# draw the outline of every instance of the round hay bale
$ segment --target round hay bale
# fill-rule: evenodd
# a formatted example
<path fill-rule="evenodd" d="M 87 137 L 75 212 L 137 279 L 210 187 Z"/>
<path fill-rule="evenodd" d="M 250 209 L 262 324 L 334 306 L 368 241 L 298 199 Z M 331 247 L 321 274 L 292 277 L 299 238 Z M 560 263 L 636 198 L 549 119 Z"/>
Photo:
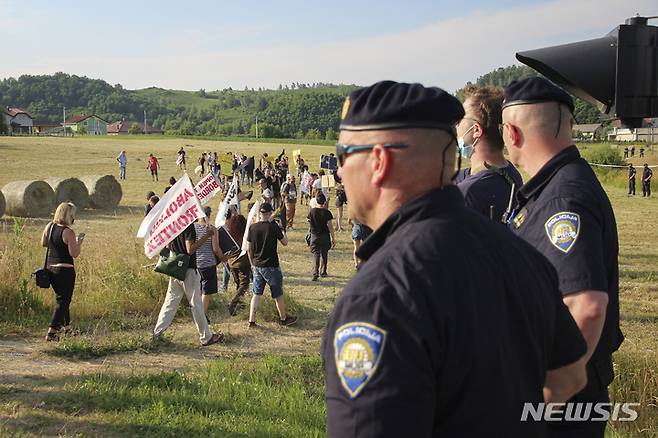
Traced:
<path fill-rule="evenodd" d="M 44 180 L 50 185 L 54 192 L 55 196 L 55 200 L 57 204 L 69 201 L 73 203 L 80 209 L 87 207 L 90 199 L 89 192 L 85 184 L 77 178 L 56 178 L 54 177 Z"/>
<path fill-rule="evenodd" d="M 2 217 L 4 213 L 6 208 L 6 204 L 4 196 L 1 191 L 0 193 L 0 217 Z"/>
<path fill-rule="evenodd" d="M 6 184 L 2 190 L 6 203 L 6 213 L 11 216 L 28 217 L 40 217 L 49 216 L 53 211 L 55 204 L 55 199 L 53 190 L 48 183 L 41 181 L 17 181 Z"/>
<path fill-rule="evenodd" d="M 115 178 L 114 176 L 110 175 L 101 176 L 97 175 L 93 175 L 79 178 L 86 186 L 88 190 L 90 198 L 90 206 L 95 209 L 113 209 L 117 207 L 122 197 L 122 191 L 121 186 Z"/>

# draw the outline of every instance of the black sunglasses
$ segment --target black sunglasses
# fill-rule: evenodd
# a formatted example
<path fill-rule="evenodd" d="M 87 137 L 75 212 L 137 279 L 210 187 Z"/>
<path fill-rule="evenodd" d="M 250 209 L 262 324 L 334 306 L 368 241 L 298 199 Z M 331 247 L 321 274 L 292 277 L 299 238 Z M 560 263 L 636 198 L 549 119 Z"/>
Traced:
<path fill-rule="evenodd" d="M 364 144 L 360 145 L 352 144 L 344 144 L 336 143 L 336 155 L 340 166 L 344 166 L 345 157 L 349 154 L 366 151 L 373 149 L 377 144 Z M 385 148 L 398 149 L 403 149 L 408 147 L 408 145 L 403 143 L 386 143 L 380 145 Z"/>

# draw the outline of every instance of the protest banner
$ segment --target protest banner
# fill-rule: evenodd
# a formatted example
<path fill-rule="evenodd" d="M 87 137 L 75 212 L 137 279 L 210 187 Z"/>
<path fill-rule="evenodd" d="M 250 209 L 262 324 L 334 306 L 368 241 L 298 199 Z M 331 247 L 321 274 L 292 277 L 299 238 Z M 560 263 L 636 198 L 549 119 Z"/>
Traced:
<path fill-rule="evenodd" d="M 209 202 L 211 198 L 221 191 L 221 187 L 219 183 L 213 174 L 207 174 L 195 187 L 195 192 L 201 204 L 204 205 Z"/>
<path fill-rule="evenodd" d="M 144 219 L 136 236 L 144 239 L 144 251 L 146 256 L 151 258 L 159 254 L 162 249 L 173 240 L 198 218 L 205 217 L 202 206 L 195 192 L 190 177 L 186 174 L 175 183 L 154 207 Z"/>
<path fill-rule="evenodd" d="M 308 171 L 304 171 L 304 172 L 301 179 L 300 186 L 300 190 L 302 193 L 311 194 L 312 182 L 313 181 L 312 177 Z"/>
<path fill-rule="evenodd" d="M 224 225 L 226 221 L 226 216 L 228 209 L 232 204 L 238 206 L 238 187 L 237 182 L 238 178 L 234 177 L 229 188 L 227 193 L 224 199 L 220 203 L 218 208 L 218 212 L 216 217 L 215 226 L 218 228 Z"/>

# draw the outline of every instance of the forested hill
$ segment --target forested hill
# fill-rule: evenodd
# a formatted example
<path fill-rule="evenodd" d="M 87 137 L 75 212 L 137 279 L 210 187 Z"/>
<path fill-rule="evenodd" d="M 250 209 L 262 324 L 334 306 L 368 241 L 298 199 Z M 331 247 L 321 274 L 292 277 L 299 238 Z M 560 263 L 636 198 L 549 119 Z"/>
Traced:
<path fill-rule="evenodd" d="M 61 121 L 65 106 L 67 115 L 82 114 L 96 114 L 110 122 L 124 118 L 135 121 L 142 121 L 146 110 L 147 123 L 162 129 L 168 134 L 225 136 L 238 135 L 255 135 L 255 124 L 257 116 L 260 137 L 274 137 L 322 139 L 335 139 L 339 121 L 339 112 L 344 98 L 356 85 L 310 84 L 293 83 L 279 86 L 277 90 L 251 89 L 238 90 L 200 91 L 167 90 L 155 87 L 139 90 L 127 90 L 118 84 L 113 86 L 102 80 L 60 73 L 52 75 L 30 76 L 0 80 L 0 105 L 25 108 L 36 119 Z M 497 69 L 478 78 L 475 84 L 504 86 L 514 79 L 538 74 L 533 70 L 525 66 L 511 66 Z M 578 123 L 593 123 L 599 120 L 599 112 L 587 102 L 576 99 L 576 119 Z M 456 94 L 460 98 L 464 91 L 458 90 Z"/>
<path fill-rule="evenodd" d="M 127 90 L 118 84 L 113 86 L 102 80 L 60 73 L 39 76 L 23 75 L 17 79 L 9 78 L 0 81 L 0 104 L 24 108 L 35 118 L 61 122 L 65 106 L 67 115 L 80 114 L 96 114 L 110 122 L 125 118 L 129 120 L 142 121 L 146 110 L 147 124 L 163 129 L 166 133 L 184 135 L 234 135 L 255 134 L 255 122 L 258 115 L 260 137 L 335 138 L 339 120 L 339 111 L 345 96 L 357 86 L 352 85 L 312 84 L 293 83 L 280 86 L 278 90 L 249 89 L 239 90 L 227 89 L 213 92 L 168 90 L 153 87 L 140 90 Z"/>
<path fill-rule="evenodd" d="M 540 75 L 534 70 L 527 66 L 509 66 L 507 67 L 501 67 L 478 78 L 475 82 L 476 85 L 483 86 L 487 85 L 504 87 L 514 80 Z M 575 108 L 574 115 L 577 123 L 581 124 L 592 123 L 596 123 L 600 122 L 601 114 L 592 104 L 576 97 L 574 97 Z M 457 97 L 463 100 L 463 88 L 456 92 Z"/>

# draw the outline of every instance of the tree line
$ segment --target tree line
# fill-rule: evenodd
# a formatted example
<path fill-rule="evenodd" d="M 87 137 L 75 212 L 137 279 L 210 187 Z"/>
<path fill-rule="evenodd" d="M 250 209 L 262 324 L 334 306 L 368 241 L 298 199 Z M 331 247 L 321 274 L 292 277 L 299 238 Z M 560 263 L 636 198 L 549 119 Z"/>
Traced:
<path fill-rule="evenodd" d="M 528 66 L 515 66 L 501 67 L 495 70 L 477 78 L 475 84 L 479 86 L 493 86 L 504 87 L 514 80 L 517 80 L 529 77 L 538 76 L 540 74 Z M 574 106 L 575 104 L 574 117 L 577 124 L 582 124 L 597 123 L 601 122 L 601 114 L 595 106 L 579 98 L 574 96 Z M 457 90 L 456 95 L 460 100 L 464 101 L 464 88 Z"/>
<path fill-rule="evenodd" d="M 0 80 L 0 104 L 24 108 L 36 119 L 58 122 L 62 120 L 64 106 L 67 114 L 95 114 L 110 122 L 123 119 L 142 122 L 146 110 L 148 124 L 161 129 L 167 134 L 177 135 L 230 136 L 256 136 L 256 119 L 258 119 L 258 136 L 267 138 L 337 139 L 340 109 L 345 96 L 358 87 L 354 85 L 338 85 L 322 83 L 305 84 L 301 83 L 282 84 L 275 90 L 246 88 L 242 90 L 225 89 L 209 92 L 204 89 L 188 92 L 162 89 L 154 87 L 140 90 L 126 90 L 119 84 L 111 85 L 105 81 L 60 72 L 53 75 L 28 75 Z M 538 74 L 526 66 L 511 66 L 497 69 L 478 78 L 475 84 L 503 86 L 515 79 Z M 600 113 L 588 103 L 576 98 L 575 116 L 577 123 L 594 123 L 600 120 Z M 457 97 L 463 98 L 463 88 L 456 92 Z"/>

